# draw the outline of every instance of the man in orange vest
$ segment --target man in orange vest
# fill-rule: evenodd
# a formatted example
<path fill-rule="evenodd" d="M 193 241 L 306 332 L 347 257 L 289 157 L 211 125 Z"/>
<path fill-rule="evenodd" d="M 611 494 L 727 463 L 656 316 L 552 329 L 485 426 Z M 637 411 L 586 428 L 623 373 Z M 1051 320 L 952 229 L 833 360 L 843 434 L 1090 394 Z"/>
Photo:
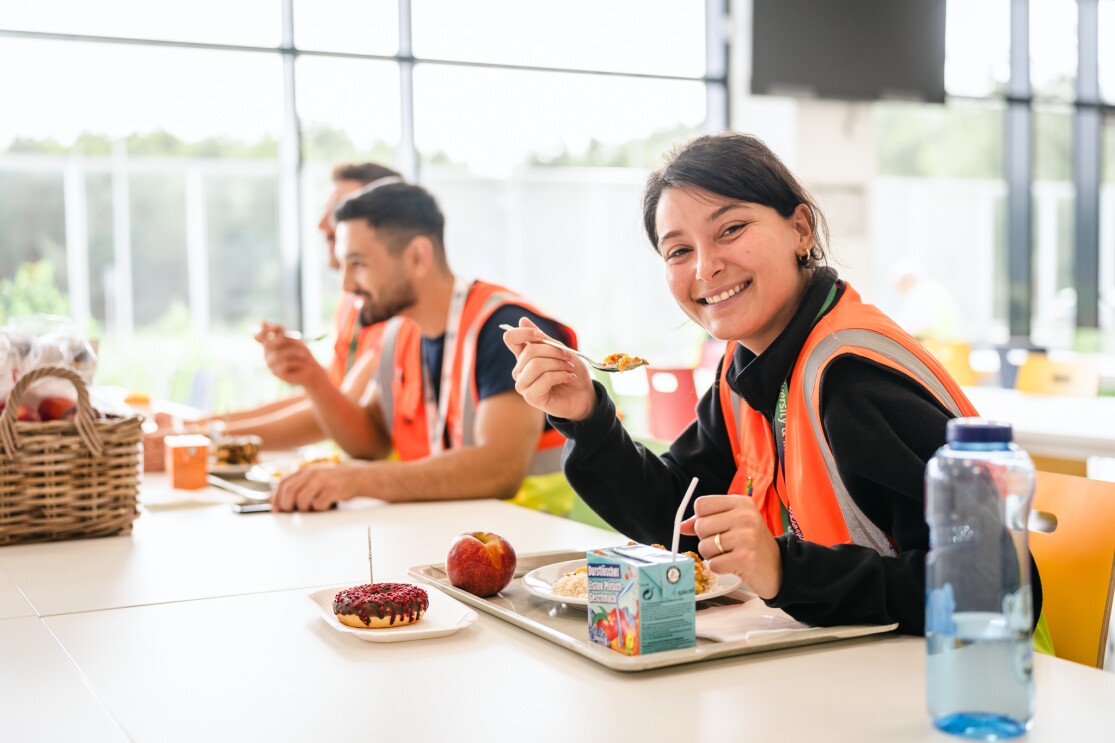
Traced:
<path fill-rule="evenodd" d="M 434 198 L 419 186 L 391 183 L 349 200 L 338 209 L 338 250 L 359 290 L 365 292 L 387 322 L 380 366 L 365 405 L 355 404 L 330 384 L 320 368 L 273 369 L 289 382 L 304 386 L 326 429 L 343 449 L 358 460 L 343 466 L 302 470 L 283 479 L 271 499 L 275 511 L 321 510 L 353 497 L 370 496 L 391 501 L 438 500 L 490 497 L 515 498 L 521 503 L 554 511 L 568 510 L 573 496 L 560 472 L 560 455 L 564 439 L 515 390 L 511 373 L 516 360 L 503 343 L 500 323 L 516 323 L 524 316 L 571 345 L 577 341 L 572 330 L 541 313 L 522 296 L 491 283 L 463 279 L 450 269 L 443 244 L 444 218 Z M 394 452 L 400 461 L 382 461 Z"/>
<path fill-rule="evenodd" d="M 334 312 L 335 341 L 333 354 L 327 373 L 329 381 L 354 399 L 360 398 L 375 368 L 375 353 L 382 338 L 383 327 L 375 322 L 376 313 L 365 294 L 358 291 L 349 277 L 343 277 L 343 293 Z M 253 408 L 205 417 L 190 423 L 188 429 L 207 432 L 212 424 L 218 425 L 225 436 L 259 435 L 266 449 L 288 449 L 316 442 L 326 438 L 306 393 L 300 392 L 291 396 Z M 332 213 L 341 202 L 360 190 L 379 184 L 401 181 L 401 176 L 396 171 L 375 163 L 335 165 L 332 174 L 333 188 L 317 227 L 324 237 L 330 269 L 338 270 L 343 266 L 335 254 L 336 228 Z M 255 339 L 264 346 L 265 356 L 280 354 L 290 363 L 317 363 L 303 340 L 287 337 L 282 326 L 263 323 Z M 145 437 L 145 470 L 160 471 L 163 466 L 162 438 L 171 432 L 171 421 L 159 416 L 160 429 Z"/>

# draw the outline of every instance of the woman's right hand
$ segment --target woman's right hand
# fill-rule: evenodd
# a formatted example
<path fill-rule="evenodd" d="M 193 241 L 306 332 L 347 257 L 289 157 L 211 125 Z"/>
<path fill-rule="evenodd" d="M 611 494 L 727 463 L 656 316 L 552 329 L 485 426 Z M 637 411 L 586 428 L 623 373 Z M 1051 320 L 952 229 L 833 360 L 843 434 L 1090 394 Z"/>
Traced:
<path fill-rule="evenodd" d="M 534 342 L 548 337 L 526 317 L 520 319 L 520 327 L 504 332 L 504 342 L 518 359 L 512 374 L 516 382 L 515 389 L 528 403 L 550 415 L 574 421 L 586 420 L 592 413 L 596 404 L 596 394 L 587 365 L 569 352 L 544 343 Z"/>

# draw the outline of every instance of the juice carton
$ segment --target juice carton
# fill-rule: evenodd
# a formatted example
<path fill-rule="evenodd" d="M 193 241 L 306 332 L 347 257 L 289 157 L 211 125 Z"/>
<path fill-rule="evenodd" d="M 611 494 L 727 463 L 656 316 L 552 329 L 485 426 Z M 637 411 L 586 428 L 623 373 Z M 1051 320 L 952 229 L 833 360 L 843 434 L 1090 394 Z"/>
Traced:
<path fill-rule="evenodd" d="M 197 489 L 207 487 L 209 438 L 201 435 L 167 435 L 164 440 L 165 456 L 165 466 L 172 488 L 181 489 Z"/>
<path fill-rule="evenodd" d="M 588 578 L 588 627 L 590 640 L 628 655 L 637 655 L 695 646 L 695 596 L 694 563 L 690 557 L 679 553 L 676 558 L 668 551 L 644 545 L 630 545 L 589 551 L 586 555 Z"/>

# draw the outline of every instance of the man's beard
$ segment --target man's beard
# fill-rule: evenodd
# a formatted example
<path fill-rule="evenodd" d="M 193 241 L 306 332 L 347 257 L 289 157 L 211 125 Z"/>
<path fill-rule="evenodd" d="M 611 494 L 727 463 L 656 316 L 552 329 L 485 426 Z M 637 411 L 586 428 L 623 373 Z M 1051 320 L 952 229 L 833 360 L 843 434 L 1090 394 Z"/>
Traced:
<path fill-rule="evenodd" d="M 417 303 L 417 298 L 413 285 L 406 283 L 382 304 L 377 303 L 367 292 L 361 291 L 357 293 L 363 300 L 359 318 L 362 325 L 366 327 L 389 320 Z"/>

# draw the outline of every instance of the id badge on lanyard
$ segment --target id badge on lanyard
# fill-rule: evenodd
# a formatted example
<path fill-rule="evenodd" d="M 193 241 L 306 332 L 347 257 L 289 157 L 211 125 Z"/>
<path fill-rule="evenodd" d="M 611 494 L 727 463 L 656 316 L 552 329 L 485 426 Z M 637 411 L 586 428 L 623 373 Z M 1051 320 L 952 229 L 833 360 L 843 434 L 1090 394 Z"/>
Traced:
<path fill-rule="evenodd" d="M 423 382 L 423 390 L 430 451 L 432 455 L 440 453 L 444 450 L 445 433 L 447 421 L 449 399 L 451 395 L 452 376 L 455 365 L 463 307 L 473 281 L 457 277 L 454 283 L 453 295 L 450 304 L 444 340 L 438 400 L 435 401 L 430 372 L 425 363 L 422 364 Z"/>

